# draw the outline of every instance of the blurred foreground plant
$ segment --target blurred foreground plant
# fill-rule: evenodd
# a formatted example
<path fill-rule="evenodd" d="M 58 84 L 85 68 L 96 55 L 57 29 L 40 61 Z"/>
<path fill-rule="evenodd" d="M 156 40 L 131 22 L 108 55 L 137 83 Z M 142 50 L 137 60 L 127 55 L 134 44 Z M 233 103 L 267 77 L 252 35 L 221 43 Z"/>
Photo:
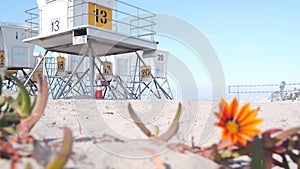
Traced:
<path fill-rule="evenodd" d="M 30 100 L 30 97 L 28 92 L 22 83 L 18 79 L 14 77 L 9 77 L 14 80 L 19 89 L 16 99 L 12 96 L 2 96 L 2 88 L 0 88 L 0 109 L 1 113 L 0 118 L 0 132 L 2 136 L 5 136 L 13 134 L 19 134 L 20 136 L 27 135 L 30 131 L 30 130 L 39 119 L 42 115 L 46 107 L 48 96 L 48 87 L 47 82 L 45 76 L 42 81 L 41 79 L 38 80 L 39 90 L 39 94 L 38 98 L 34 97 L 33 101 Z M 1 86 L 4 78 L 3 74 L 0 78 L 0 82 Z"/>
<path fill-rule="evenodd" d="M 71 130 L 65 127 L 64 130 L 64 137 L 59 150 L 55 155 L 54 158 L 49 161 L 46 166 L 45 169 L 62 169 L 68 160 L 71 154 L 72 150 L 72 135 Z"/>
<path fill-rule="evenodd" d="M 16 168 L 16 162 L 22 157 L 30 157 L 34 156 L 33 149 L 26 150 L 14 147 L 17 145 L 22 144 L 18 146 L 26 145 L 35 146 L 35 141 L 33 137 L 28 134 L 32 128 L 38 121 L 41 117 L 45 110 L 48 98 L 48 86 L 46 77 L 38 78 L 39 94 L 31 100 L 30 96 L 28 92 L 24 86 L 21 81 L 14 77 L 8 77 L 13 80 L 14 80 L 18 88 L 18 93 L 16 97 L 10 96 L 6 96 L 2 95 L 2 87 L 4 76 L 5 75 L 1 75 L 0 78 L 0 143 L 0 158 L 10 159 L 12 161 L 11 166 L 12 169 Z M 51 168 L 59 169 L 63 167 L 68 159 L 71 152 L 72 146 L 72 135 L 70 129 L 64 128 L 64 139 L 61 148 L 51 161 L 48 161 L 46 167 L 48 169 L 53 169 Z M 31 168 L 30 164 L 26 164 L 26 168 Z M 27 152 L 24 155 L 24 151 Z"/>
<path fill-rule="evenodd" d="M 233 160 L 242 156 L 248 156 L 251 160 L 248 167 L 252 169 L 270 169 L 274 166 L 278 166 L 286 169 L 290 168 L 288 161 L 288 157 L 297 165 L 298 169 L 300 168 L 300 127 L 293 128 L 283 131 L 280 129 L 273 129 L 262 132 L 255 127 L 263 120 L 255 117 L 260 108 L 254 109 L 250 109 L 250 104 L 248 103 L 244 105 L 239 109 L 237 99 L 233 99 L 230 105 L 223 98 L 219 105 L 219 112 L 214 113 L 219 120 L 215 125 L 222 128 L 222 138 L 220 142 L 207 147 L 199 147 L 195 146 L 192 140 L 192 147 L 184 144 L 171 144 L 170 147 L 175 147 L 176 150 L 183 152 L 188 151 L 208 158 L 220 164 L 227 164 L 228 160 Z"/>
<path fill-rule="evenodd" d="M 162 141 L 165 142 L 171 139 L 177 132 L 179 128 L 179 121 L 181 114 L 182 110 L 182 106 L 180 102 L 178 105 L 178 108 L 174 118 L 167 131 L 159 136 L 159 128 L 160 127 L 156 126 L 155 127 L 153 134 L 145 125 L 140 119 L 135 112 L 132 107 L 130 103 L 129 102 L 128 109 L 130 114 L 135 123 L 145 135 L 158 141 Z"/>

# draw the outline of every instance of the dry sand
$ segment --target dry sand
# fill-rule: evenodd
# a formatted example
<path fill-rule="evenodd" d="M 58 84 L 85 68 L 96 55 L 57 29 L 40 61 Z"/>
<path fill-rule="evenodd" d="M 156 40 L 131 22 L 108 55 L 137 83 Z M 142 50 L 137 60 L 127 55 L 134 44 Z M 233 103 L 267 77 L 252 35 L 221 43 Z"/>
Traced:
<path fill-rule="evenodd" d="M 127 110 L 128 102 L 130 102 L 143 122 L 153 131 L 155 125 L 160 127 L 160 133 L 166 131 L 176 112 L 179 101 L 162 100 L 128 101 L 95 100 L 93 99 L 67 99 L 63 100 L 50 100 L 43 116 L 33 129 L 31 133 L 36 139 L 58 142 L 62 139 L 62 127 L 67 126 L 73 131 L 74 141 L 73 152 L 71 158 L 67 163 L 66 168 L 90 168 L 109 169 L 128 168 L 133 169 L 138 168 L 151 169 L 156 168 L 153 154 L 159 154 L 159 158 L 163 161 L 165 168 L 170 169 L 177 169 L 187 168 L 191 169 L 206 168 L 219 168 L 216 164 L 208 160 L 190 153 L 182 153 L 171 151 L 164 145 L 158 145 L 151 142 L 146 137 L 132 121 Z M 181 142 L 190 145 L 192 136 L 195 138 L 195 144 L 199 146 L 204 146 L 216 143 L 220 140 L 220 130 L 213 125 L 217 120 L 212 113 L 218 110 L 218 103 L 204 102 L 183 102 L 183 111 L 180 120 L 180 128 L 178 134 L 170 140 L 170 143 L 177 143 Z M 258 127 L 263 130 L 274 128 L 281 128 L 286 129 L 300 125 L 300 101 L 286 101 L 269 103 L 271 102 L 251 103 L 252 107 L 260 107 L 259 117 L 263 118 L 264 122 Z M 20 161 L 19 166 L 24 165 Z M 35 168 L 39 168 L 36 163 Z"/>

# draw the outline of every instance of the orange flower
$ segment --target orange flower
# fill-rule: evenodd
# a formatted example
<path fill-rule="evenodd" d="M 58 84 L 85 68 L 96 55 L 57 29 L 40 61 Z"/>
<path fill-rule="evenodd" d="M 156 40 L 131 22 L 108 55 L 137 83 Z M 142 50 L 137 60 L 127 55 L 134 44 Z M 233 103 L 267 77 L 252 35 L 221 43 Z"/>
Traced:
<path fill-rule="evenodd" d="M 219 120 L 219 122 L 215 124 L 217 126 L 223 128 L 222 135 L 222 139 L 230 139 L 233 144 L 237 143 L 239 141 L 242 145 L 246 145 L 247 143 L 247 139 L 253 139 L 253 137 L 257 134 L 261 132 L 260 130 L 255 127 L 262 122 L 262 119 L 256 118 L 256 115 L 259 110 L 258 108 L 256 109 L 250 110 L 250 103 L 245 104 L 239 111 L 238 106 L 238 102 L 236 98 L 234 98 L 229 106 L 225 99 L 222 99 L 219 105 L 220 112 L 215 112 L 215 114 Z"/>

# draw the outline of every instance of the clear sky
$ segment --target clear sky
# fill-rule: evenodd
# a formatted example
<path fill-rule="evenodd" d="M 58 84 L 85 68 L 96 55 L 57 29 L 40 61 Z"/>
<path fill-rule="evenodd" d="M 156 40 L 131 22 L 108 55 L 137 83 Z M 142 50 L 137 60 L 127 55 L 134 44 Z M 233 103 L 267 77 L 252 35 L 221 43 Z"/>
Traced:
<path fill-rule="evenodd" d="M 183 1 L 175 0 L 151 0 L 146 1 L 136 0 L 124 0 L 124 1 L 149 10 L 155 12 L 173 15 L 182 19 L 192 24 L 206 36 L 211 43 L 217 53 L 223 68 L 227 85 L 244 84 L 277 84 L 284 80 L 288 83 L 300 82 L 300 0 L 288 0 L 284 1 L 280 0 L 250 0 L 246 1 L 226 0 L 213 0 L 209 1 L 199 0 L 187 0 Z M 24 23 L 26 16 L 24 10 L 37 6 L 35 0 L 11 0 L 2 2 L 0 9 L 0 21 L 4 22 L 6 21 Z M 168 47 L 168 44 L 161 45 Z"/>
<path fill-rule="evenodd" d="M 180 17 L 197 27 L 209 40 L 215 49 L 218 55 L 223 67 L 227 84 L 250 84 L 279 83 L 284 79 L 287 83 L 294 82 L 300 82 L 300 13 L 299 9 L 300 5 L 300 1 L 296 0 L 289 0 L 285 1 L 277 0 L 267 0 L 263 1 L 257 0 L 240 1 L 232 0 L 223 1 L 223 0 L 200 1 L 190 0 L 183 1 L 173 0 L 166 0 L 162 1 L 156 0 L 146 3 L 134 0 L 131 0 L 132 3 L 137 2 L 143 7 L 155 11 L 162 12 Z"/>

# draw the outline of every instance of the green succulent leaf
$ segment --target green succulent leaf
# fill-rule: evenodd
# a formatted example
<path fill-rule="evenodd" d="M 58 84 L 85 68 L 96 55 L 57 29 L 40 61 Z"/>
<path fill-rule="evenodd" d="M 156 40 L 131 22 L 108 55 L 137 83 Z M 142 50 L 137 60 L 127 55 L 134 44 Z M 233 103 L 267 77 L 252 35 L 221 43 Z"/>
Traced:
<path fill-rule="evenodd" d="M 6 101 L 6 100 L 5 96 L 0 95 L 0 109 L 5 105 Z"/>
<path fill-rule="evenodd" d="M 0 76 L 0 95 L 2 95 L 2 88 L 4 76 L 3 72 Z"/>
<path fill-rule="evenodd" d="M 55 158 L 46 165 L 45 169 L 63 169 L 64 166 L 67 162 L 71 154 L 72 150 L 72 144 L 73 140 L 72 137 L 72 133 L 70 129 L 65 127 L 64 130 L 64 138 L 62 143 L 61 148 L 58 153 L 57 153 Z"/>
<path fill-rule="evenodd" d="M 36 105 L 37 101 L 37 97 L 34 97 L 34 98 L 31 104 L 30 111 L 31 113 L 33 111 Z"/>
<path fill-rule="evenodd" d="M 0 122 L 0 126 L 1 128 L 6 127 L 14 126 L 20 123 L 20 119 L 18 115 L 14 113 L 4 113 L 1 115 Z"/>
<path fill-rule="evenodd" d="M 21 116 L 25 117 L 29 116 L 30 112 L 31 105 L 30 102 L 30 97 L 28 92 L 21 81 L 20 81 L 15 77 L 12 76 L 9 78 L 13 79 L 16 83 L 19 89 L 19 92 L 16 100 L 18 101 L 19 107 L 18 106 L 17 110 L 20 114 Z"/>
<path fill-rule="evenodd" d="M 250 152 L 252 159 L 250 164 L 251 166 L 251 168 L 256 169 L 264 169 L 263 160 L 264 155 L 263 154 L 263 144 L 262 140 L 257 137 L 259 136 L 255 136 L 255 137 L 252 143 L 251 144 L 251 148 Z"/>
<path fill-rule="evenodd" d="M 133 109 L 130 103 L 128 104 L 128 108 L 130 115 L 134 121 L 134 122 L 146 136 L 151 137 L 152 135 L 151 131 L 149 130 L 139 118 Z"/>
<path fill-rule="evenodd" d="M 3 135 L 5 135 L 5 136 L 18 134 L 20 130 L 15 126 L 11 126 L 9 127 L 3 128 Z"/>
<path fill-rule="evenodd" d="M 6 103 L 5 107 L 2 112 L 9 112 L 9 111 L 11 108 L 8 103 L 7 105 Z"/>
<path fill-rule="evenodd" d="M 171 128 L 175 125 L 176 125 L 177 122 L 178 124 L 182 111 L 182 105 L 180 102 L 178 105 L 178 108 L 174 118 L 169 128 Z"/>
<path fill-rule="evenodd" d="M 179 121 L 182 111 L 182 107 L 181 103 L 179 103 L 177 111 L 173 120 L 167 131 L 160 136 L 159 137 L 158 139 L 166 142 L 167 141 L 171 139 L 178 131 L 179 127 Z"/>
<path fill-rule="evenodd" d="M 25 167 L 25 169 L 32 169 L 32 167 L 30 163 L 27 163 Z"/>
<path fill-rule="evenodd" d="M 155 126 L 154 131 L 154 137 L 157 137 L 159 134 L 159 127 L 157 126 Z"/>
<path fill-rule="evenodd" d="M 39 94 L 35 105 L 33 108 L 32 112 L 29 116 L 22 120 L 22 121 L 19 125 L 20 130 L 20 134 L 27 134 L 31 131 L 30 130 L 36 123 L 41 117 L 46 107 L 48 98 L 48 85 L 46 77 L 44 77 L 43 80 L 39 79 L 38 78 Z"/>
<path fill-rule="evenodd" d="M 9 96 L 7 102 L 8 100 L 9 107 L 10 105 L 12 109 L 17 110 L 18 110 L 20 106 L 18 100 L 17 100 L 11 96 Z"/>
<path fill-rule="evenodd" d="M 231 151 L 227 149 L 219 151 L 220 156 L 224 159 L 232 157 L 232 151 Z"/>
<path fill-rule="evenodd" d="M 295 127 L 297 128 L 292 128 L 284 131 L 279 134 L 273 138 L 276 139 L 274 140 L 279 141 L 285 139 L 290 136 L 296 134 L 300 132 L 300 127 Z"/>

